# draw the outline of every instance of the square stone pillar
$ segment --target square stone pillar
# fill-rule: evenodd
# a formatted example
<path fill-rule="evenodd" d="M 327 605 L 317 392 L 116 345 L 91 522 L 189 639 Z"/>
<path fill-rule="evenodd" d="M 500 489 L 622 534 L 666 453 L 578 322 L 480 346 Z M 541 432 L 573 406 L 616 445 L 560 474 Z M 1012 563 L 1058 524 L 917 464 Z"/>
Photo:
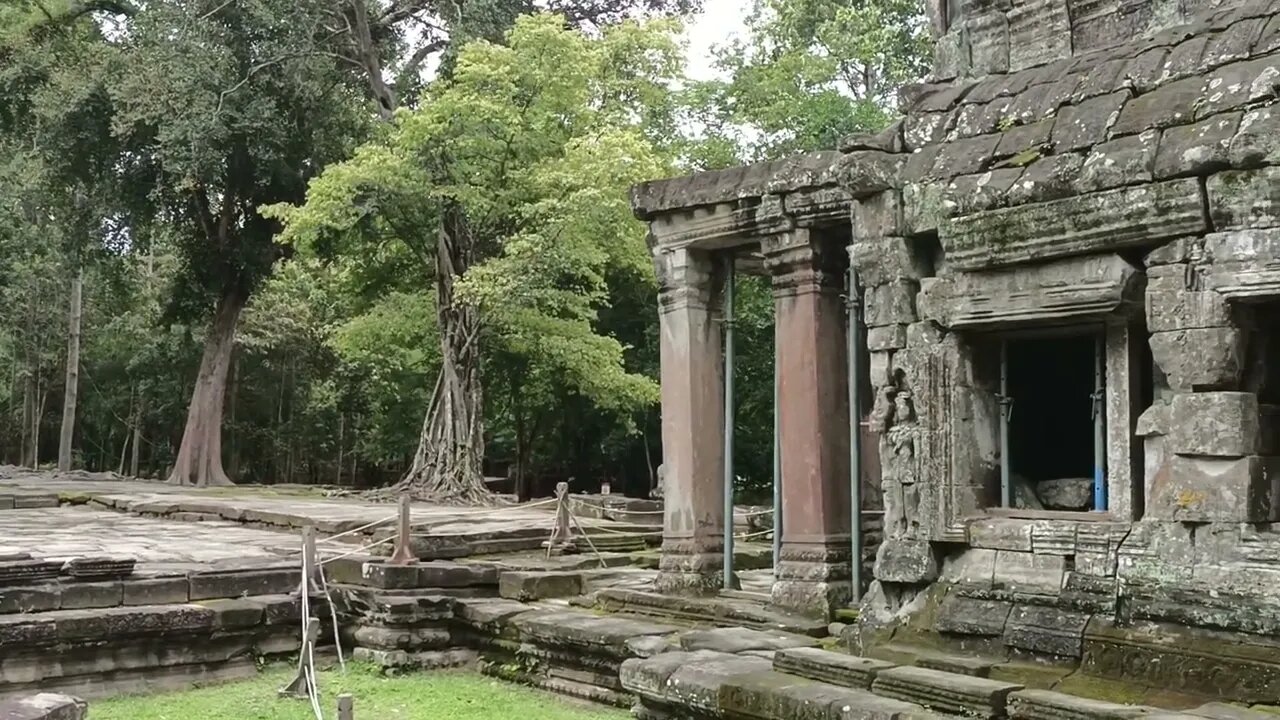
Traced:
<path fill-rule="evenodd" d="M 656 586 L 659 592 L 677 594 L 715 594 L 723 586 L 723 488 L 724 484 L 723 429 L 723 380 L 720 293 L 723 280 L 708 252 L 685 249 L 658 249 L 654 252 L 659 281 L 662 439 L 664 467 L 664 528 L 662 552 Z"/>
<path fill-rule="evenodd" d="M 850 487 L 846 317 L 841 262 L 843 248 L 834 243 L 824 244 L 809 230 L 801 229 L 766 240 L 763 246 L 767 266 L 772 274 L 775 301 L 776 347 L 779 379 L 783 530 L 781 552 L 771 598 L 777 606 L 827 618 L 837 609 L 846 606 L 851 600 Z"/>

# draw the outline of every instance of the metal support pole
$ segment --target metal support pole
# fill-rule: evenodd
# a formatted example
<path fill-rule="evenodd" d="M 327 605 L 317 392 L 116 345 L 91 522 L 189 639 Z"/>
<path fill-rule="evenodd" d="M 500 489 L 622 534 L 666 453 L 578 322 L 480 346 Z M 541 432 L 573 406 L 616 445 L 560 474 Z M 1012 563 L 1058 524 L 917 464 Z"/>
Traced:
<path fill-rule="evenodd" d="M 1093 396 L 1094 445 L 1094 511 L 1107 511 L 1106 469 L 1105 356 L 1105 332 L 1098 335 L 1096 342 L 1095 357 L 1095 386 Z"/>
<path fill-rule="evenodd" d="M 734 459 L 734 315 L 735 263 L 734 253 L 730 251 L 726 254 L 724 310 L 724 482 L 723 494 L 724 498 L 723 585 L 727 589 L 734 589 Z"/>
<path fill-rule="evenodd" d="M 848 411 L 850 442 L 851 552 L 852 601 L 856 605 L 860 603 L 862 590 L 862 559 L 864 543 L 862 521 L 862 448 L 860 385 L 860 359 L 862 344 L 857 272 L 851 265 L 848 275 L 847 304 L 848 392 Z"/>
<path fill-rule="evenodd" d="M 1001 340 L 1000 353 L 1000 388 L 999 402 L 1001 407 L 1000 432 L 1000 453 L 1001 507 L 1008 508 L 1012 507 L 1012 492 L 1010 466 L 1010 449 L 1009 434 L 1012 406 L 1012 400 L 1009 395 L 1009 379 L 1008 344 L 1007 340 Z"/>
<path fill-rule="evenodd" d="M 781 390 L 781 373 L 779 359 L 779 345 L 777 339 L 777 312 L 775 306 L 774 315 L 775 333 L 773 415 L 773 513 L 772 562 L 774 581 L 779 580 L 779 573 L 783 528 L 783 519 L 782 504 L 783 500 L 781 456 L 782 449 L 781 440 L 780 402 Z"/>

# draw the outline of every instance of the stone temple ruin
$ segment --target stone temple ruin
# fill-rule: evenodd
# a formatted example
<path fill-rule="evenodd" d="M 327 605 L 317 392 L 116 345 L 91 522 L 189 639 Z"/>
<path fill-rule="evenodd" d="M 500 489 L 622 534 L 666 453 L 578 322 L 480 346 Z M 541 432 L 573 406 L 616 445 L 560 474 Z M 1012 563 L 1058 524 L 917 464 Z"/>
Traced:
<path fill-rule="evenodd" d="M 862 476 L 860 523 L 883 503 L 884 539 L 874 553 L 854 645 L 865 655 L 900 645 L 1033 663 L 1043 677 L 1074 667 L 1101 678 L 1252 702 L 1280 701 L 1280 335 L 1280 2 L 1180 0 L 935 0 L 928 10 L 937 45 L 932 79 L 905 92 L 905 117 L 879 135 L 846 139 L 840 149 L 645 184 L 634 190 L 634 211 L 648 223 L 661 289 L 663 419 L 667 509 L 661 586 L 669 591 L 720 587 L 723 385 L 719 320 L 728 268 L 771 275 L 775 296 L 783 507 L 781 558 L 771 597 L 778 606 L 826 617 L 851 599 L 850 398 L 874 439 L 862 455 L 878 455 L 879 477 Z M 845 296 L 853 295 L 860 314 L 850 343 Z"/>
<path fill-rule="evenodd" d="M 594 554 L 548 558 L 541 550 L 565 505 L 485 509 L 483 518 L 448 508 L 414 506 L 413 564 L 388 563 L 383 506 L 330 499 L 211 494 L 144 483 L 25 476 L 0 467 L 0 718 L 83 718 L 83 703 L 37 692 L 97 696 L 253 675 L 256 659 L 297 653 L 303 609 L 297 531 L 315 528 L 332 597 L 313 597 L 322 645 L 341 638 L 350 653 L 392 668 L 475 666 L 500 677 L 626 708 L 642 720 L 899 720 L 948 717 L 1030 720 L 1273 720 L 1280 705 L 1280 183 L 1280 0 L 935 0 L 929 11 L 937 44 L 933 79 L 906 92 L 905 118 L 875 137 L 849 138 L 840 149 L 636 187 L 634 210 L 649 224 L 660 285 L 664 466 L 663 503 L 602 496 L 573 499 Z M 734 551 L 742 590 L 726 590 L 723 531 L 751 513 L 724 515 L 723 291 L 735 271 L 769 274 L 776 298 L 782 541 L 771 573 L 767 545 L 740 543 Z"/>

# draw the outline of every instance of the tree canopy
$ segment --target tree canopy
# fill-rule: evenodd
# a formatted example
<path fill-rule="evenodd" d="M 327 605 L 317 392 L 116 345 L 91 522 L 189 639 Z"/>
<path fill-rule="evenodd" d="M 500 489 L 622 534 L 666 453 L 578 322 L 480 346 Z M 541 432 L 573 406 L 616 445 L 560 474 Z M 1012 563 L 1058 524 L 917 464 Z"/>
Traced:
<path fill-rule="evenodd" d="M 33 465 L 53 458 L 56 419 L 71 407 L 76 465 L 201 484 L 242 481 L 406 486 L 452 499 L 482 500 L 484 475 L 508 475 L 522 494 L 548 492 L 553 481 L 574 478 L 581 486 L 611 478 L 618 489 L 646 493 L 660 462 L 656 288 L 643 225 L 631 216 L 627 189 L 642 180 L 833 145 L 845 133 L 877 129 L 893 117 L 895 88 L 923 72 L 923 23 L 914 4 L 895 0 L 756 0 L 743 38 L 718 51 L 719 81 L 686 80 L 679 15 L 696 7 L 694 0 L 483 0 L 461 4 L 422 0 L 17 0 L 0 8 L 0 307 L 8 331 L 0 335 L 0 456 Z M 772 408 L 772 302 L 766 280 L 748 279 L 740 285 L 739 466 L 746 494 L 768 485 Z M 69 360 L 69 325 L 79 328 L 78 361 Z M 85 289 L 82 314 L 68 300 L 79 281 Z M 67 371 L 80 369 L 79 398 Z"/>

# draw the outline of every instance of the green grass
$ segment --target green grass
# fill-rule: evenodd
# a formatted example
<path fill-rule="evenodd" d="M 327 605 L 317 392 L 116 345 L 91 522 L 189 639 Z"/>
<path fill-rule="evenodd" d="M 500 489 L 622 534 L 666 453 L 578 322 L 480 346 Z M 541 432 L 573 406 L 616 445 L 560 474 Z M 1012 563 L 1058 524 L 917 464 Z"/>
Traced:
<path fill-rule="evenodd" d="M 350 665 L 345 675 L 336 669 L 321 672 L 319 681 L 325 718 L 336 718 L 336 695 L 349 692 L 355 701 L 356 720 L 620 720 L 629 716 L 624 712 L 573 702 L 554 695 L 493 680 L 476 674 L 457 672 L 436 672 L 386 676 L 369 667 Z M 293 669 L 276 666 L 247 681 L 159 695 L 117 698 L 89 703 L 92 720 L 315 720 L 308 701 L 277 698 L 277 690 L 293 677 Z"/>

